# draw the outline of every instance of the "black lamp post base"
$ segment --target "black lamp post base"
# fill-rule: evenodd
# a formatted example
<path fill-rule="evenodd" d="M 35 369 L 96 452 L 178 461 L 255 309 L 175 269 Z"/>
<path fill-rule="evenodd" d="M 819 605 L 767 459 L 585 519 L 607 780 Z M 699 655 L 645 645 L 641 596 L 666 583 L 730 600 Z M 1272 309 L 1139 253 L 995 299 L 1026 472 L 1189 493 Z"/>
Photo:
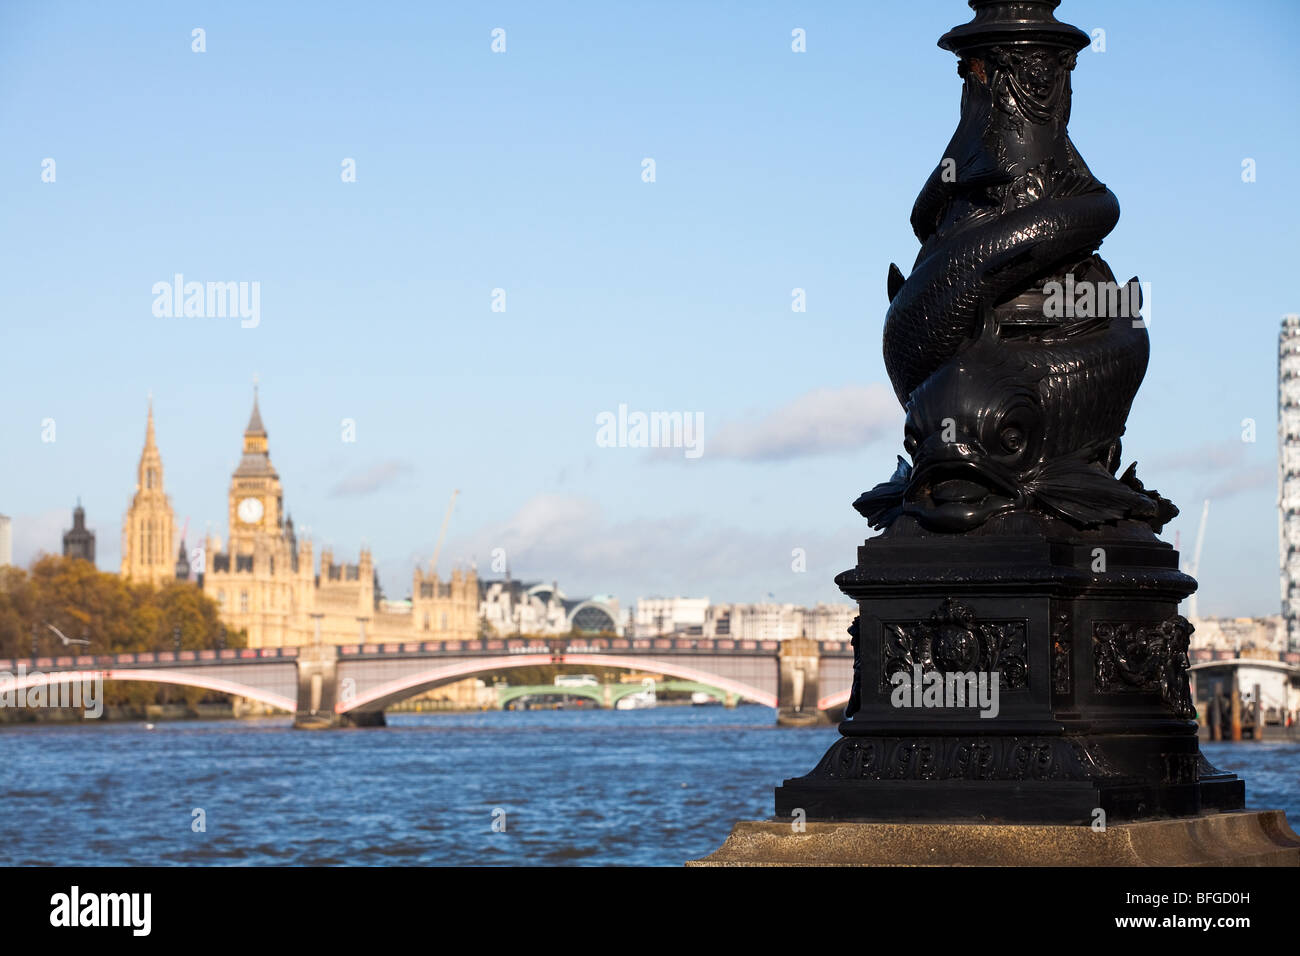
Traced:
<path fill-rule="evenodd" d="M 1086 780 L 888 780 L 828 781 L 816 773 L 790 780 L 776 790 L 776 815 L 826 821 L 1019 823 L 1080 825 L 1158 817 L 1193 816 L 1208 812 L 1242 809 L 1244 802 L 1244 783 L 1231 774 L 1218 773 L 1206 764 L 1206 775 L 1188 783 L 1117 782 Z"/>
<path fill-rule="evenodd" d="M 1232 774 L 1217 771 L 1200 755 L 1187 669 L 1191 626 L 1176 610 L 1195 583 L 1179 571 L 1177 553 L 1144 527 L 1130 525 L 1092 534 L 1068 533 L 1043 521 L 1021 521 L 1010 531 L 958 536 L 927 534 L 903 522 L 860 547 L 858 565 L 836 581 L 858 604 L 854 693 L 839 739 L 808 775 L 788 780 L 776 792 L 776 814 L 786 818 L 801 810 L 809 820 L 957 820 L 1030 823 L 1091 824 L 1103 813 L 1110 822 L 1238 809 L 1244 805 L 1244 784 Z"/>

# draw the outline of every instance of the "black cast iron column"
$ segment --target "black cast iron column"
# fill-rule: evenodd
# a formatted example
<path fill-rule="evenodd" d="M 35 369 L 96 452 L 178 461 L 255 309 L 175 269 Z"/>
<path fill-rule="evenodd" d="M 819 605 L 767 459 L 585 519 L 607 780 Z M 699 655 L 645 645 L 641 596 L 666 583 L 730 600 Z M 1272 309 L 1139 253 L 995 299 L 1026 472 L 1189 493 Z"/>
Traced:
<path fill-rule="evenodd" d="M 1119 220 L 1118 200 L 1091 172 L 1070 140 L 1071 74 L 1088 35 L 1054 19 L 1059 0 L 969 0 L 976 17 L 941 37 L 940 46 L 956 54 L 962 85 L 959 127 L 915 201 L 911 222 L 922 247 L 909 275 L 891 265 L 883 336 L 886 371 L 906 414 L 904 449 L 894 476 L 861 496 L 854 506 L 880 534 L 859 547 L 857 566 L 837 576 L 837 585 L 858 603 L 854 689 L 839 739 L 812 772 L 777 789 L 777 815 L 820 819 L 904 820 L 925 819 L 1092 823 L 1101 809 L 1110 821 L 1240 808 L 1245 788 L 1235 776 L 1214 770 L 1199 753 L 1187 673 L 1190 624 L 1176 610 L 1197 584 L 1178 570 L 1178 554 L 1156 535 L 1178 510 L 1122 464 L 1121 434 L 1147 365 L 1149 345 L 1136 279 L 1120 284 L 1096 249 Z"/>

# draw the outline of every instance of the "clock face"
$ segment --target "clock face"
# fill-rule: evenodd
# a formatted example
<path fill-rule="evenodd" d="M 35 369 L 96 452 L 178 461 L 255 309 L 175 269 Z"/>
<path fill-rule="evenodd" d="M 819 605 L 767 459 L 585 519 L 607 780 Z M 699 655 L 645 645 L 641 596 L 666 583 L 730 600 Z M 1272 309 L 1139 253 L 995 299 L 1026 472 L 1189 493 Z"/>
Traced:
<path fill-rule="evenodd" d="M 238 504 L 237 509 L 237 513 L 240 520 L 245 523 L 250 524 L 258 522 L 261 518 L 263 514 L 263 506 L 259 498 L 243 498 Z"/>

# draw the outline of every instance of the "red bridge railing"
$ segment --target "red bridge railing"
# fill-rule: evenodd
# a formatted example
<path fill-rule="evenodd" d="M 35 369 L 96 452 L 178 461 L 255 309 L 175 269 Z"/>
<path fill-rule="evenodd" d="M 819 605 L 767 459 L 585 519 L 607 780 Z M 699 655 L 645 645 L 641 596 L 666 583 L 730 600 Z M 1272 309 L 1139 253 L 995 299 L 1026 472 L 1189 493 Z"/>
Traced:
<path fill-rule="evenodd" d="M 474 654 L 492 655 L 520 653 L 535 654 L 598 654 L 608 652 L 640 654 L 686 653 L 703 654 L 769 655 L 779 652 L 780 641 L 759 641 L 728 638 L 638 638 L 593 637 L 545 640 L 516 638 L 486 638 L 463 640 L 353 644 L 338 646 L 342 658 L 432 656 Z M 188 664 L 246 663 L 295 660 L 299 654 L 299 647 L 209 649 L 172 651 L 132 652 L 110 655 L 60 655 L 21 659 L 0 659 L 0 672 L 12 672 L 21 664 L 28 670 L 113 668 L 125 666 L 172 666 Z M 818 642 L 823 656 L 853 656 L 848 642 Z"/>

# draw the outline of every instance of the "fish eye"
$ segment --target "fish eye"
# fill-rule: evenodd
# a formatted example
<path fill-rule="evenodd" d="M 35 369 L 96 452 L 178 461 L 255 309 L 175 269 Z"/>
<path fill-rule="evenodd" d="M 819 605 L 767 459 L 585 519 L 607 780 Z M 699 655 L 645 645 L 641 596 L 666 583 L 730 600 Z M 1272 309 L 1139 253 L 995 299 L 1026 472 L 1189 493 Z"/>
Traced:
<path fill-rule="evenodd" d="M 905 436 L 903 445 L 906 452 L 911 456 L 915 456 L 918 446 L 918 441 L 914 434 L 907 432 Z"/>
<path fill-rule="evenodd" d="M 1001 431 L 1000 436 L 1001 443 L 1006 450 L 1013 453 L 1021 451 L 1025 446 L 1026 435 L 1020 428 L 1013 426 L 1008 426 Z"/>

